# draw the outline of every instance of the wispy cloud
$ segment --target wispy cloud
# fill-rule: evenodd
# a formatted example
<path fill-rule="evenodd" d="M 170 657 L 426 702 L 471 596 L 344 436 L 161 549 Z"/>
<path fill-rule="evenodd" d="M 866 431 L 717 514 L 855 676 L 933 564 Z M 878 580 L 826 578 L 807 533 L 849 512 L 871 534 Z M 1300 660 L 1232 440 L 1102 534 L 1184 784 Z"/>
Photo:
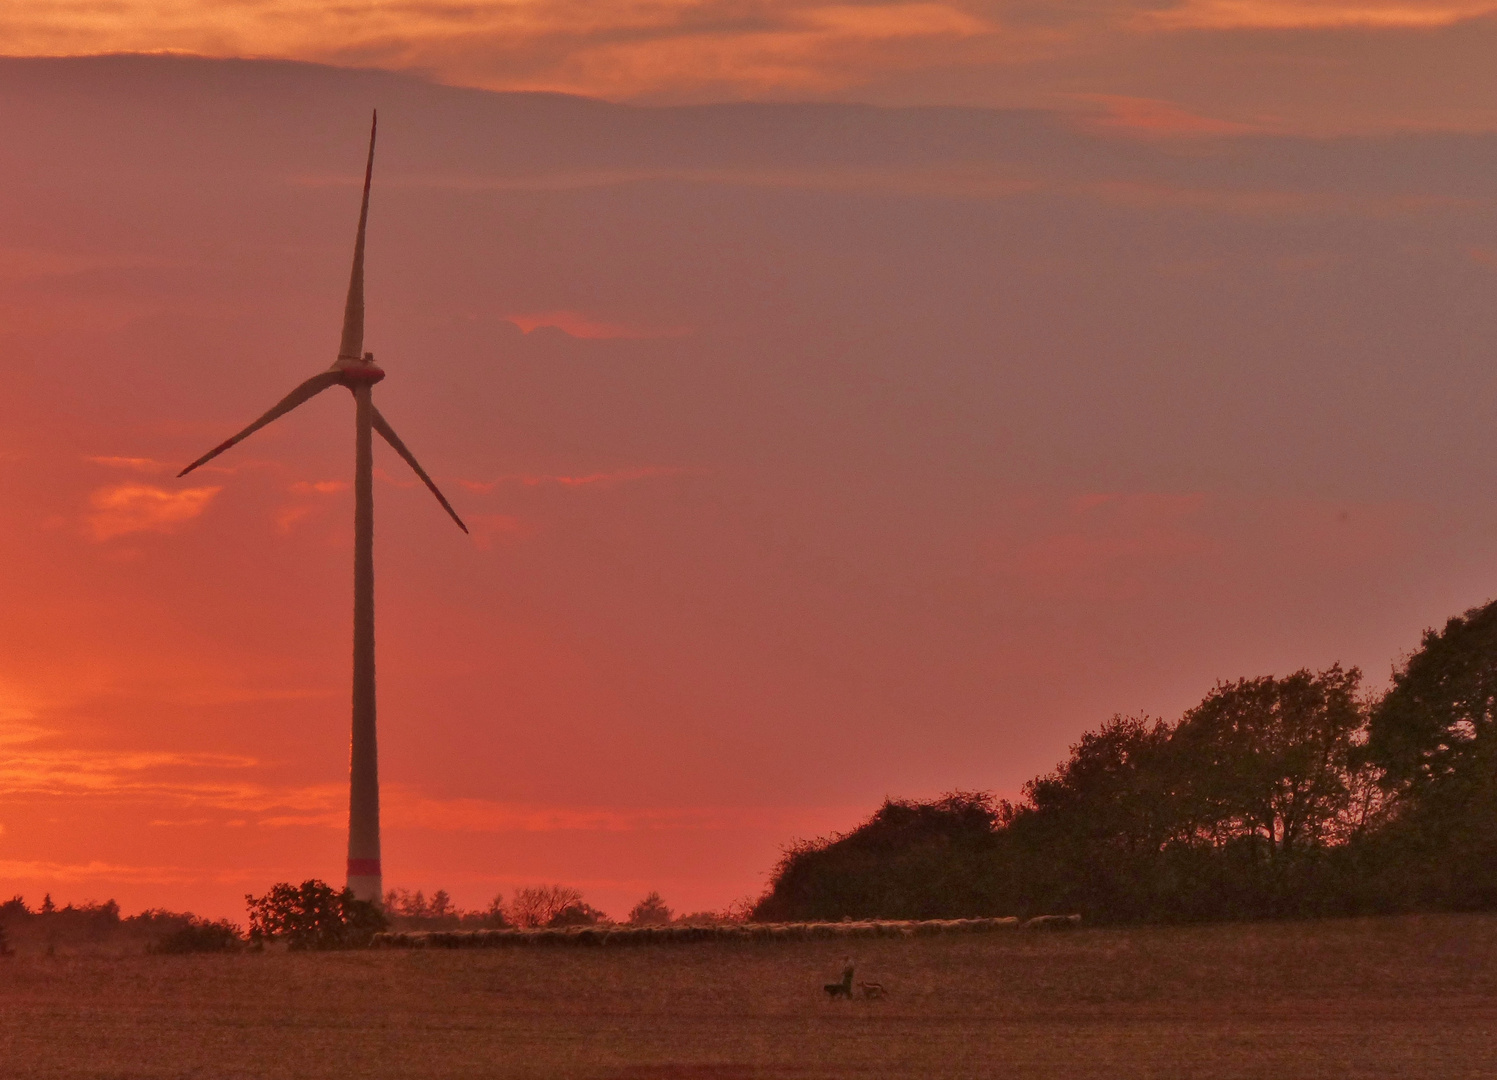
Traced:
<path fill-rule="evenodd" d="M 1330 561 L 1343 570 L 1403 544 L 1404 524 L 1415 512 L 1411 503 L 1354 503 L 1286 498 L 1252 499 L 1203 493 L 1103 492 L 1048 499 L 1018 500 L 1023 527 L 1005 526 L 992 538 L 990 569 L 1024 591 L 1053 600 L 1076 599 L 1106 603 L 1139 599 L 1186 580 L 1230 581 L 1248 563 L 1293 550 L 1302 565 Z M 1359 524 L 1353 529 L 1347 523 L 1353 514 Z"/>
<path fill-rule="evenodd" d="M 573 310 L 558 310 L 526 314 L 514 314 L 503 316 L 527 334 L 542 328 L 553 328 L 578 339 L 648 339 L 684 337 L 691 333 L 690 327 L 676 326 L 662 327 L 603 320 Z"/>
<path fill-rule="evenodd" d="M 580 474 L 509 474 L 486 481 L 460 479 L 457 483 L 473 492 L 488 493 L 507 485 L 527 487 L 556 486 L 567 488 L 576 488 L 596 486 L 605 487 L 647 479 L 702 474 L 703 470 L 683 467 L 637 467 Z"/>
<path fill-rule="evenodd" d="M 324 480 L 320 481 L 295 481 L 287 489 L 296 500 L 278 506 L 272 514 L 277 531 L 282 534 L 289 534 L 296 526 L 319 513 L 324 505 L 317 502 L 319 497 L 341 493 L 352 486 L 346 481 Z"/>
<path fill-rule="evenodd" d="M 474 545 L 481 550 L 491 550 L 497 541 L 503 538 L 518 536 L 524 531 L 524 523 L 516 516 L 500 514 L 476 514 L 467 516 Z"/>
<path fill-rule="evenodd" d="M 167 866 L 132 866 L 95 860 L 84 863 L 69 863 L 29 860 L 0 860 L 0 879 L 20 881 L 79 882 L 99 881 L 112 883 L 127 882 L 134 884 L 178 884 L 197 881 L 204 876 L 201 870 Z"/>
<path fill-rule="evenodd" d="M 87 516 L 87 527 L 96 541 L 143 532 L 171 533 L 201 515 L 212 500 L 222 489 L 216 486 L 168 490 L 145 484 L 125 484 L 98 489 L 90 497 L 91 512 Z"/>
<path fill-rule="evenodd" d="M 168 467 L 165 463 L 148 458 L 113 456 L 88 456 L 83 459 L 91 463 L 110 468 L 146 474 L 159 474 L 166 471 Z"/>
<path fill-rule="evenodd" d="M 0 728 L 0 802 L 61 798 L 74 805 L 92 800 L 116 805 L 122 802 L 154 807 L 150 823 L 161 826 L 226 825 L 225 815 L 266 828 L 309 827 L 336 829 L 346 828 L 346 785 L 340 781 L 309 785 L 278 785 L 265 779 L 266 764 L 251 756 L 230 754 L 149 750 L 87 750 L 55 745 L 59 736 L 32 725 L 13 722 Z M 568 806 L 516 803 L 477 798 L 440 798 L 402 784 L 385 784 L 382 792 L 383 814 L 387 827 L 454 832 L 631 832 L 673 830 L 721 830 L 771 826 L 804 818 L 804 807 L 680 806 L 650 807 Z"/>
<path fill-rule="evenodd" d="M 1193 137 L 1249 134 L 1262 129 L 1253 125 L 1210 117 L 1191 112 L 1171 102 L 1148 98 L 1095 94 L 1075 96 L 1080 100 L 1096 103 L 1103 115 L 1090 119 L 1090 126 L 1126 134 L 1161 137 Z"/>
<path fill-rule="evenodd" d="M 85 798 L 91 797 L 253 807 L 269 794 L 263 788 L 242 779 L 242 774 L 260 765 L 255 758 L 231 754 L 145 750 L 96 750 L 57 746 L 57 734 L 30 723 L 13 721 L 0 725 L 0 796 L 7 800 L 43 797 Z M 286 805 L 274 801 L 263 805 Z M 305 794 L 298 801 L 308 803 Z"/>

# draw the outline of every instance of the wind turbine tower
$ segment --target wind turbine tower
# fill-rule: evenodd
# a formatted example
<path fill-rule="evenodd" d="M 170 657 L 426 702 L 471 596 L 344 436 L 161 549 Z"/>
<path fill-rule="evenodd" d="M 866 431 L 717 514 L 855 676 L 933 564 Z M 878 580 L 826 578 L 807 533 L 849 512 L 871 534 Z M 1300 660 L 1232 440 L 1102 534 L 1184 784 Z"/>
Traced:
<path fill-rule="evenodd" d="M 372 388 L 386 376 L 370 352 L 363 352 L 365 240 L 377 125 L 377 111 L 372 121 L 363 192 L 339 352 L 332 366 L 299 385 L 257 420 L 180 471 L 182 477 L 326 389 L 340 384 L 351 391 L 355 405 L 354 637 L 347 884 L 358 899 L 380 903 L 382 888 L 376 710 L 373 548 L 372 436 L 377 431 L 416 473 L 462 530 L 469 531 L 442 493 L 372 403 Z"/>

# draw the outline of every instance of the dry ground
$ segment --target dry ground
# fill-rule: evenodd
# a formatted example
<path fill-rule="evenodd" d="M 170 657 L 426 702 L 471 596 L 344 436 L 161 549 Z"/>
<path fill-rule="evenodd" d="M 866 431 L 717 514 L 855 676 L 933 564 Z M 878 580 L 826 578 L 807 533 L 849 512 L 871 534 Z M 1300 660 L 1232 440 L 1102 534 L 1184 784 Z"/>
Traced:
<path fill-rule="evenodd" d="M 891 989 L 887 1001 L 829 1002 L 820 985 L 837 977 L 848 945 L 835 942 L 695 945 L 199 957 L 22 955 L 0 961 L 0 1077 L 416 1078 L 501 1077 L 733 1080 L 754 1077 L 1212 1078 L 1491 1078 L 1497 1075 L 1497 916 L 1482 915 L 1072 932 L 853 942 L 859 978 L 880 979 Z"/>

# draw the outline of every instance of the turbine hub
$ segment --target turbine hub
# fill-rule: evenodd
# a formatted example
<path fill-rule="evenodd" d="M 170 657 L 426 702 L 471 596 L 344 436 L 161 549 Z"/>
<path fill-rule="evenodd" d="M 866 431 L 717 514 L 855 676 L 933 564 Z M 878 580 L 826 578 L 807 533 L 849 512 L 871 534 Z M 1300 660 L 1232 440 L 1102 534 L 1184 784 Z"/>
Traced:
<path fill-rule="evenodd" d="M 385 372 L 374 363 L 373 353 L 365 353 L 362 359 L 339 356 L 336 366 L 341 376 L 340 382 L 351 390 L 363 384 L 371 386 L 385 378 Z"/>

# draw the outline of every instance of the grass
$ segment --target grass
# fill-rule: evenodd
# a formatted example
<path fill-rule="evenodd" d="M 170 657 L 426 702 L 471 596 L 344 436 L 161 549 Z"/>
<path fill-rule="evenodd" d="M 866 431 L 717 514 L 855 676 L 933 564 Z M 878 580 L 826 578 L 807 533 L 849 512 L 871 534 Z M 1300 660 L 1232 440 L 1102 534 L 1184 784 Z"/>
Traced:
<path fill-rule="evenodd" d="M 1014 932 L 949 938 L 758 944 L 726 943 L 605 949 L 557 948 L 208 956 L 19 955 L 0 961 L 0 1073 L 7 1077 L 419 1078 L 504 1077 L 727 1080 L 786 1077 L 1212 1078 L 1488 1078 L 1497 1073 L 1497 915 L 1461 915 L 1179 928 L 1090 929 L 1054 934 Z M 891 995 L 884 1001 L 828 1002 L 820 986 L 837 978 L 850 943 L 860 978 L 884 981 Z"/>

